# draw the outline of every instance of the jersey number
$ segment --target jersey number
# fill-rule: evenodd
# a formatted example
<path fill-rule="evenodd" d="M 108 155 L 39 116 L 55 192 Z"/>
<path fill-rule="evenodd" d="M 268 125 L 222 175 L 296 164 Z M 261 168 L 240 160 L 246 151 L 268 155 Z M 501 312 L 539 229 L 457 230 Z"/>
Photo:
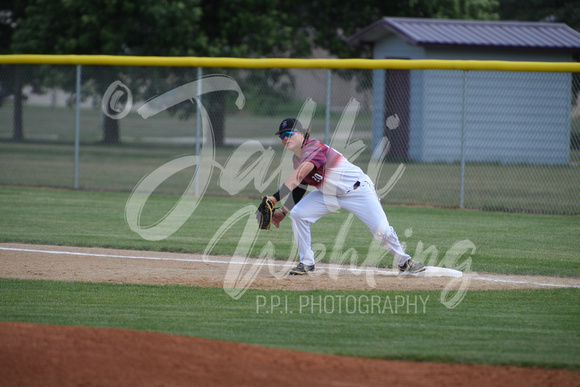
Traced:
<path fill-rule="evenodd" d="M 312 180 L 313 180 L 319 183 L 322 181 L 323 177 L 323 176 L 317 173 L 316 172 L 313 176 L 312 174 Z"/>

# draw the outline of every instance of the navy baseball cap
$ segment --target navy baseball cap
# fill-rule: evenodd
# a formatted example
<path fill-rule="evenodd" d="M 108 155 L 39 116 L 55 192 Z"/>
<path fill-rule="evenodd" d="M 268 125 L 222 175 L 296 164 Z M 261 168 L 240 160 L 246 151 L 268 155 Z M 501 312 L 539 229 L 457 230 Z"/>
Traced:
<path fill-rule="evenodd" d="M 275 133 L 275 135 L 278 135 L 284 132 L 291 131 L 298 131 L 302 132 L 303 130 L 302 124 L 297 119 L 293 118 L 286 118 L 280 124 L 278 132 Z"/>

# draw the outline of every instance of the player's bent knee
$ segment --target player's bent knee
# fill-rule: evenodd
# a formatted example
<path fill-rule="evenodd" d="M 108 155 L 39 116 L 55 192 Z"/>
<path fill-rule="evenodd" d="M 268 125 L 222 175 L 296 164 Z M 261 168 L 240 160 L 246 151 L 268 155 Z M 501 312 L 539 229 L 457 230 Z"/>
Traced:
<path fill-rule="evenodd" d="M 299 206 L 295 206 L 289 213 L 288 215 L 293 219 L 296 220 L 300 220 L 304 218 L 306 214 L 306 212 L 302 210 L 301 210 Z"/>
<path fill-rule="evenodd" d="M 383 243 L 389 240 L 394 233 L 394 231 L 392 227 L 388 226 L 381 226 L 374 230 L 373 234 L 375 239 L 382 243 Z"/>

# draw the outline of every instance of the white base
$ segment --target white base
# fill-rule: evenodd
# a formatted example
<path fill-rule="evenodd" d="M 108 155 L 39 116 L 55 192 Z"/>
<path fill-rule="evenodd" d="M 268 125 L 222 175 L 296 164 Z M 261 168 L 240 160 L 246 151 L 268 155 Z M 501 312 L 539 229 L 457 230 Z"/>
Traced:
<path fill-rule="evenodd" d="M 426 270 L 422 272 L 418 273 L 411 273 L 405 272 L 401 273 L 397 270 L 377 270 L 374 272 L 378 274 L 389 275 L 412 276 L 415 277 L 450 277 L 461 278 L 464 274 L 458 270 L 440 267 L 434 266 L 426 266 Z"/>
<path fill-rule="evenodd" d="M 425 271 L 421 273 L 417 273 L 417 276 L 426 277 L 451 277 L 460 278 L 464 275 L 461 271 L 453 269 L 434 266 L 427 266 Z"/>

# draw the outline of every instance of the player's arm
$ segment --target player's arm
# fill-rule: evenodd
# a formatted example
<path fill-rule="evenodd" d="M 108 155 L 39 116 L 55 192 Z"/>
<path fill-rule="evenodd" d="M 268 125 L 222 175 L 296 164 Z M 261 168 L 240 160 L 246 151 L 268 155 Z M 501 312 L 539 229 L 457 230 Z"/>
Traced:
<path fill-rule="evenodd" d="M 296 169 L 287 179 L 284 184 L 285 184 L 291 192 L 294 188 L 298 187 L 301 183 L 315 167 L 313 163 L 309 161 L 303 161 Z"/>
<path fill-rule="evenodd" d="M 302 162 L 293 173 L 285 182 L 275 194 L 269 197 L 275 205 L 277 202 L 291 192 L 291 196 L 281 208 L 280 210 L 274 212 L 272 216 L 272 223 L 278 228 L 281 222 L 294 206 L 294 205 L 300 201 L 306 192 L 307 184 L 303 182 L 304 178 L 315 168 L 314 164 L 310 162 Z"/>
<path fill-rule="evenodd" d="M 295 188 L 291 193 L 283 206 L 278 210 L 273 212 L 272 219 L 272 223 L 278 228 L 280 223 L 291 210 L 302 198 L 305 194 L 307 190 L 308 185 L 304 182 Z"/>
<path fill-rule="evenodd" d="M 315 167 L 313 163 L 309 161 L 305 161 L 300 164 L 292 174 L 287 178 L 285 182 L 276 193 L 269 197 L 275 204 L 281 199 L 288 195 L 290 192 L 294 191 L 306 177 Z"/>

